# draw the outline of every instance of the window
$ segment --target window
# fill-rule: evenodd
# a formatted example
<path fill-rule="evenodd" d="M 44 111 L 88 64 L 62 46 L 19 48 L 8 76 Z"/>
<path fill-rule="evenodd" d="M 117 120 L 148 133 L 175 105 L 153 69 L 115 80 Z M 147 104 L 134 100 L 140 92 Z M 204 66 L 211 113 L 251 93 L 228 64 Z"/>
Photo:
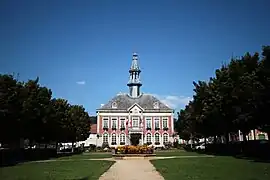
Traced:
<path fill-rule="evenodd" d="M 153 105 L 154 109 L 158 109 L 159 107 L 159 103 L 157 102 L 156 101 Z"/>
<path fill-rule="evenodd" d="M 163 128 L 168 128 L 168 118 L 164 118 L 162 119 L 163 123 Z"/>
<path fill-rule="evenodd" d="M 136 118 L 133 118 L 132 125 L 132 127 L 139 127 L 139 120 L 136 116 Z"/>
<path fill-rule="evenodd" d="M 116 129 L 117 125 L 117 118 L 112 118 L 112 128 L 115 129 Z"/>
<path fill-rule="evenodd" d="M 146 141 L 147 143 L 151 143 L 151 134 L 149 132 L 146 137 Z"/>
<path fill-rule="evenodd" d="M 120 128 L 125 128 L 125 118 L 121 118 L 120 121 Z"/>
<path fill-rule="evenodd" d="M 116 134 L 112 134 L 112 145 L 116 145 Z"/>
<path fill-rule="evenodd" d="M 159 142 L 159 134 L 157 132 L 155 135 L 155 142 Z"/>
<path fill-rule="evenodd" d="M 104 134 L 103 135 L 103 143 L 108 143 L 108 134 L 106 133 Z"/>
<path fill-rule="evenodd" d="M 108 128 L 108 118 L 104 118 L 103 121 L 103 128 Z"/>
<path fill-rule="evenodd" d="M 163 141 L 164 143 L 168 142 L 168 134 L 166 133 L 164 134 L 163 135 Z"/>
<path fill-rule="evenodd" d="M 117 108 L 117 103 L 115 102 L 112 103 L 112 108 L 115 108 L 113 109 Z"/>
<path fill-rule="evenodd" d="M 154 123 L 155 121 L 155 128 L 160 128 L 159 125 L 159 118 L 155 118 Z"/>
<path fill-rule="evenodd" d="M 120 141 L 121 143 L 125 143 L 125 134 L 123 132 L 120 136 Z"/>
<path fill-rule="evenodd" d="M 152 122 L 150 121 L 152 121 L 151 117 L 147 117 L 149 118 L 146 118 L 146 128 L 151 128 L 152 124 Z"/>

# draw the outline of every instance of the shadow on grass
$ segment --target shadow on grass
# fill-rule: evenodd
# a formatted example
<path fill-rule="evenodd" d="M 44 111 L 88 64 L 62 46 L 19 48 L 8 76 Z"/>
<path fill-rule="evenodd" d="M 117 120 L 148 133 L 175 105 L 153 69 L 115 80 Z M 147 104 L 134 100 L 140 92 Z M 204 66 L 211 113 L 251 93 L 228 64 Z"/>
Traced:
<path fill-rule="evenodd" d="M 4 167 L 13 166 L 18 165 L 16 164 L 32 161 L 43 160 L 47 160 L 51 159 L 56 158 L 71 156 L 78 154 L 83 154 L 80 152 L 70 153 L 72 152 L 57 153 L 56 150 L 46 149 L 41 149 L 43 150 L 37 149 L 26 150 L 22 149 L 19 149 L 15 151 L 14 150 L 12 151 L 7 150 L 3 151 L 1 149 L 0 153 L 2 158 L 0 163 L 0 167 Z"/>
<path fill-rule="evenodd" d="M 187 150 L 187 152 L 195 152 L 199 154 L 209 155 L 220 156 L 233 157 L 237 159 L 241 159 L 246 160 L 253 162 L 268 163 L 270 163 L 270 154 L 266 152 L 267 153 L 259 153 L 259 152 L 255 154 L 249 155 L 242 153 L 235 153 L 223 151 L 224 152 L 209 152 L 202 150 Z"/>
<path fill-rule="evenodd" d="M 80 178 L 74 179 L 71 180 L 88 180 L 89 178 L 89 176 Z"/>

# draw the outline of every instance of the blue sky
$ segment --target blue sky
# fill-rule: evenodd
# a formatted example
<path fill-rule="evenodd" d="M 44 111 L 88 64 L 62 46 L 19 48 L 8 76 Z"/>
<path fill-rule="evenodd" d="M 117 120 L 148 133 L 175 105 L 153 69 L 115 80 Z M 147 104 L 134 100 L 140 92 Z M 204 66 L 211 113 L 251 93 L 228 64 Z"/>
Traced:
<path fill-rule="evenodd" d="M 178 110 L 185 105 L 193 94 L 193 88 L 192 81 L 207 80 L 222 63 L 228 61 L 232 55 L 241 56 L 247 51 L 251 52 L 260 51 L 262 45 L 270 44 L 269 0 L 184 0 L 153 1 L 141 0 L 136 1 L 126 0 L 90 0 L 71 1 L 65 0 L 48 1 L 42 0 L 25 1 L 1 0 L 0 5 L 0 73 L 19 73 L 22 81 L 40 76 L 40 83 L 52 89 L 54 97 L 59 97 L 67 99 L 74 104 L 82 104 L 92 114 L 102 105 L 119 92 L 127 92 L 128 70 L 131 64 L 132 53 L 137 51 L 140 57 L 139 62 L 142 70 L 141 77 L 143 83 L 142 92 L 155 94 L 162 100 Z"/>

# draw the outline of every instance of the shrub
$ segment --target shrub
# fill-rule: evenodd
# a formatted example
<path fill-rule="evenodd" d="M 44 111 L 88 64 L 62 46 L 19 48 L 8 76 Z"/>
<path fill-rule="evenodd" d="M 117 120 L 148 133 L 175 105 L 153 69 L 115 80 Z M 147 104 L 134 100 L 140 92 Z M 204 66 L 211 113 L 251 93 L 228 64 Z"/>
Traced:
<path fill-rule="evenodd" d="M 160 142 L 155 142 L 155 145 L 160 145 Z"/>
<path fill-rule="evenodd" d="M 107 148 L 109 148 L 109 144 L 107 142 L 103 142 L 101 149 L 102 147 L 102 149 Z"/>
<path fill-rule="evenodd" d="M 153 143 L 151 142 L 147 142 L 146 145 L 151 145 Z"/>
<path fill-rule="evenodd" d="M 119 154 L 152 154 L 154 151 L 153 147 L 150 147 L 145 145 L 141 146 L 136 146 L 129 145 L 125 146 L 121 146 L 116 148 L 116 152 Z"/>
<path fill-rule="evenodd" d="M 164 145 L 165 149 L 169 149 L 173 147 L 173 144 L 170 142 L 164 142 Z"/>

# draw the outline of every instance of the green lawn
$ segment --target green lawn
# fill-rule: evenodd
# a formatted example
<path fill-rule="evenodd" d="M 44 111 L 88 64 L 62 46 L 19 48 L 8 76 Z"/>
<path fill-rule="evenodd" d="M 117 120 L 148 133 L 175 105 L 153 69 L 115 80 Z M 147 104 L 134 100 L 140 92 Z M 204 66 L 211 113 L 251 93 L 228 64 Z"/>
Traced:
<path fill-rule="evenodd" d="M 112 156 L 112 154 L 110 153 L 98 153 L 92 152 L 94 153 L 85 153 L 77 155 L 69 156 L 61 157 L 57 159 L 91 159 L 106 158 L 111 158 Z"/>
<path fill-rule="evenodd" d="M 270 163 L 262 163 L 254 162 L 246 160 L 238 159 L 231 157 L 200 157 L 196 158 L 186 158 L 172 159 L 154 160 L 150 161 L 163 176 L 167 180 L 202 180 L 264 180 L 270 180 Z"/>
<path fill-rule="evenodd" d="M 99 178 L 101 174 L 107 170 L 114 162 L 106 161 L 90 161 L 77 160 L 73 161 L 55 161 L 51 162 L 33 163 L 33 162 L 21 164 L 15 166 L 7 167 L 0 168 L 0 179 L 3 180 L 95 180 Z"/>
<path fill-rule="evenodd" d="M 165 156 L 163 157 L 172 156 L 200 156 L 204 154 L 199 154 L 195 152 L 187 152 L 183 150 L 176 150 L 174 151 L 168 151 L 170 152 L 166 151 L 157 151 L 154 153 L 158 156 Z"/>

